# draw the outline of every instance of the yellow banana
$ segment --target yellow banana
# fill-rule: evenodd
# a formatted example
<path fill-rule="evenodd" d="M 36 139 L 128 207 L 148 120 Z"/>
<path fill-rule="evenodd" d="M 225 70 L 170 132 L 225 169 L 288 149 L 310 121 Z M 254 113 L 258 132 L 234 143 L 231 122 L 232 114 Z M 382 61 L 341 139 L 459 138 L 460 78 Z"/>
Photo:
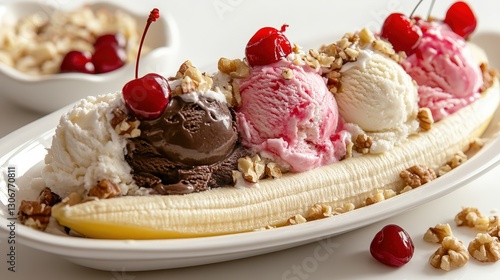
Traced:
<path fill-rule="evenodd" d="M 312 205 L 319 203 L 339 208 L 350 202 L 357 207 L 363 205 L 366 199 L 382 188 L 398 191 L 404 186 L 398 174 L 403 170 L 417 164 L 422 164 L 432 168 L 437 168 L 445 163 L 458 151 L 466 150 L 472 140 L 482 135 L 496 110 L 499 102 L 499 86 L 496 80 L 494 85 L 482 95 L 480 99 L 454 114 L 435 124 L 431 130 L 412 136 L 403 144 L 389 151 L 379 155 L 372 154 L 351 158 L 306 172 L 295 174 L 286 174 L 280 179 L 260 181 L 259 187 L 243 188 L 224 187 L 203 192 L 185 195 L 157 196 L 131 196 L 92 201 L 70 206 L 54 207 L 52 214 L 60 223 L 88 237 L 112 239 L 139 239 L 176 238 L 217 235 L 249 231 L 268 226 L 280 226 L 285 224 L 290 217 L 299 214 L 305 216 Z"/>

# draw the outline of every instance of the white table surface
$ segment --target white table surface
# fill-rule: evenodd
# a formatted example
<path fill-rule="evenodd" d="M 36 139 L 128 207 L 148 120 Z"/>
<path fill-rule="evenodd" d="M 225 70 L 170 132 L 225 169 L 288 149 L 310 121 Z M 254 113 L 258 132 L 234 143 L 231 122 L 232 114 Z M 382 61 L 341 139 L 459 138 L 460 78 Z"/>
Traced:
<path fill-rule="evenodd" d="M 457 234 L 467 242 L 475 235 L 474 231 L 453 227 L 453 217 L 464 206 L 476 206 L 487 215 L 499 207 L 500 189 L 498 185 L 499 166 L 473 182 L 455 192 L 384 221 L 335 237 L 275 253 L 217 264 L 186 268 L 145 272 L 99 271 L 78 266 L 58 257 L 20 245 L 17 249 L 17 273 L 9 272 L 5 263 L 0 263 L 0 279 L 98 279 L 115 280 L 170 279 L 421 279 L 498 279 L 500 274 L 500 263 L 485 266 L 473 260 L 463 268 L 445 274 L 429 266 L 427 260 L 436 247 L 422 242 L 422 236 L 427 228 L 438 223 L 449 222 Z M 222 56 L 233 58 L 242 57 L 246 42 L 257 29 L 263 26 L 281 26 L 284 22 L 290 25 L 287 34 L 289 38 L 305 47 L 314 47 L 317 42 L 331 42 L 337 40 L 341 34 L 366 26 L 379 26 L 387 14 L 397 9 L 408 14 L 417 1 L 380 0 L 318 1 L 211 0 L 207 1 L 192 0 L 184 1 L 120 1 L 115 1 L 143 10 L 145 14 L 154 7 L 173 15 L 180 31 L 181 50 L 177 57 L 179 66 L 187 58 L 201 68 L 212 70 L 217 59 Z M 405 228 L 413 238 L 416 246 L 415 256 L 410 263 L 399 269 L 389 268 L 374 261 L 369 254 L 369 243 L 378 230 L 388 223 L 395 223 Z M 474 1 L 473 7 L 479 17 L 480 30 L 484 32 L 497 31 L 497 35 L 479 35 L 474 38 L 479 42 L 492 41 L 485 50 L 493 52 L 500 41 L 500 1 Z M 2 96 L 0 87 L 0 138 L 43 116 L 18 107 Z M 440 0 L 436 5 L 434 15 L 443 15 L 446 8 L 452 1 Z M 82 1 L 68 1 L 48 0 L 43 2 L 56 3 L 66 8 L 79 5 Z M 320 260 L 314 252 L 325 249 L 326 254 Z M 420 10 L 424 15 L 427 6 L 423 6 Z M 493 56 L 499 55 L 489 52 Z"/>

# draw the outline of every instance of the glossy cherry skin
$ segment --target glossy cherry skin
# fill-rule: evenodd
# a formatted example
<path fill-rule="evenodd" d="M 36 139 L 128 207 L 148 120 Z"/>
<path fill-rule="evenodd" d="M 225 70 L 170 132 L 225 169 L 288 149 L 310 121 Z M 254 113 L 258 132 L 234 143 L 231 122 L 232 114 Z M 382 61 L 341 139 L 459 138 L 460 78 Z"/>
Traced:
<path fill-rule="evenodd" d="M 400 13 L 393 13 L 387 17 L 382 27 L 381 33 L 381 37 L 388 40 L 392 44 L 394 49 L 396 52 L 403 51 L 409 56 L 417 47 L 421 40 L 423 34 L 419 26 L 415 25 L 410 18 Z"/>
<path fill-rule="evenodd" d="M 276 62 L 290 54 L 292 51 L 292 46 L 289 40 L 283 33 L 286 29 L 287 25 L 283 25 L 280 31 L 272 27 L 264 27 L 257 31 L 247 44 L 245 52 L 247 60 L 250 66 L 265 65 Z"/>
<path fill-rule="evenodd" d="M 60 72 L 75 72 L 92 74 L 95 73 L 95 69 L 94 65 L 91 61 L 91 55 L 89 52 L 77 51 L 74 50 L 67 53 L 64 57 L 62 62 L 60 66 Z"/>
<path fill-rule="evenodd" d="M 128 82 L 122 89 L 123 98 L 126 106 L 132 113 L 135 116 L 139 119 L 149 120 L 157 118 L 162 114 L 169 101 L 171 89 L 170 88 L 167 80 L 161 75 L 153 73 L 150 73 L 142 77 Z"/>
<path fill-rule="evenodd" d="M 113 34 L 106 34 L 99 36 L 96 40 L 94 44 L 94 48 L 97 49 L 103 46 L 108 45 L 113 45 L 119 48 L 125 48 L 126 44 L 126 40 L 123 34 L 121 33 L 117 33 Z"/>
<path fill-rule="evenodd" d="M 95 67 L 95 73 L 104 73 L 112 71 L 117 69 L 121 67 L 125 64 L 126 60 L 126 54 L 124 50 L 113 45 L 104 45 L 96 49 L 92 57 L 92 62 Z"/>
<path fill-rule="evenodd" d="M 467 3 L 459 1 L 454 3 L 448 10 L 445 17 L 444 22 L 449 25 L 452 30 L 457 34 L 467 39 L 470 34 L 474 32 L 477 26 L 477 21 L 476 17 L 471 9 Z"/>
<path fill-rule="evenodd" d="M 412 239 L 406 231 L 397 225 L 391 224 L 386 226 L 375 235 L 370 245 L 370 252 L 373 257 L 380 262 L 390 266 L 399 267 L 409 262 L 413 256 L 414 250 L 414 245 Z"/>

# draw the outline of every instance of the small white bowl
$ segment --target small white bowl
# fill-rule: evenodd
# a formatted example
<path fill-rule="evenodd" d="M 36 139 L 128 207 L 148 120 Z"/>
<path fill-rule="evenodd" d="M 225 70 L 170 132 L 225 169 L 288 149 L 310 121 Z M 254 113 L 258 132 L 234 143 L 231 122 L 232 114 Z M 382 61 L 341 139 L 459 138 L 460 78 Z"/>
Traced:
<path fill-rule="evenodd" d="M 39 113 L 49 113 L 88 96 L 120 91 L 125 83 L 133 79 L 135 75 L 135 63 L 129 63 L 122 67 L 111 72 L 99 74 L 65 73 L 40 76 L 27 75 L 9 66 L 0 63 L 0 93 L 6 96 L 14 103 Z M 151 72 L 162 74 L 172 73 L 172 69 L 177 69 L 172 63 L 172 56 L 178 51 L 178 31 L 174 21 L 171 16 L 160 11 L 161 17 L 149 28 L 145 43 L 151 50 L 140 58 L 139 77 Z M 55 11 L 54 7 L 38 2 L 14 2 L 0 6 L 0 24 L 6 20 L 15 20 L 32 15 L 39 12 L 49 15 Z M 123 7 L 104 2 L 100 2 L 87 5 L 94 11 L 104 7 L 113 10 L 122 10 L 137 20 L 140 30 L 146 23 L 149 14 L 138 14 Z"/>

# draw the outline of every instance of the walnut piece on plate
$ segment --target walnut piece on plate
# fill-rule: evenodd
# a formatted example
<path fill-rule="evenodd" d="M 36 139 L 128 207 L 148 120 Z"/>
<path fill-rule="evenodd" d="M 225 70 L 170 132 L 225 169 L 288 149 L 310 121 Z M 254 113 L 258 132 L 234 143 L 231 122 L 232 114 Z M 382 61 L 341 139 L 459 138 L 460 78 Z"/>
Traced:
<path fill-rule="evenodd" d="M 464 244 L 460 241 L 454 237 L 449 236 L 444 238 L 440 246 L 429 259 L 429 263 L 435 268 L 439 268 L 443 270 L 448 271 L 454 268 L 458 268 L 464 266 L 468 262 L 469 258 L 469 254 Z"/>
<path fill-rule="evenodd" d="M 500 243 L 497 237 L 493 237 L 487 233 L 478 233 L 473 241 L 469 242 L 468 251 L 472 257 L 476 259 L 481 262 L 497 262 L 500 258 Z"/>
<path fill-rule="evenodd" d="M 441 243 L 445 237 L 452 236 L 452 231 L 449 224 L 447 223 L 445 224 L 438 224 L 434 227 L 430 227 L 424 235 L 423 238 L 425 241 L 433 243 Z"/>

